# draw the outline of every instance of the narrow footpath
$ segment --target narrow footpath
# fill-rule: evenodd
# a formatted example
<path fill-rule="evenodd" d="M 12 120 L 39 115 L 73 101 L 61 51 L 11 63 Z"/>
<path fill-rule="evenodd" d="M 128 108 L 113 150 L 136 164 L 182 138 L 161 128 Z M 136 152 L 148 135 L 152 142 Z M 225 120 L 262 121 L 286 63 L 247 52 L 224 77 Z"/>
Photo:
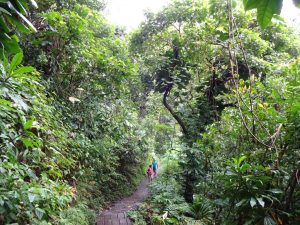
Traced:
<path fill-rule="evenodd" d="M 145 200 L 149 193 L 148 188 L 148 184 L 149 184 L 147 179 L 144 179 L 138 187 L 136 191 L 130 196 L 122 199 L 116 202 L 108 209 L 101 212 L 96 221 L 96 225 L 131 225 L 133 224 L 129 219 L 127 215 L 128 211 L 129 211 L 136 208 L 138 204 Z"/>

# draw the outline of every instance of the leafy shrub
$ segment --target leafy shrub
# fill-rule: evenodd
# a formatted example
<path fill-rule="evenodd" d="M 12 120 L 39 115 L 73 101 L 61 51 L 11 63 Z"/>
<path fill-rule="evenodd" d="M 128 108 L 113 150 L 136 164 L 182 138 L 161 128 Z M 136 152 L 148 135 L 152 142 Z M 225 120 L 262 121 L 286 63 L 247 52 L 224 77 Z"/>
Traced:
<path fill-rule="evenodd" d="M 202 196 L 197 196 L 191 206 L 192 215 L 197 221 L 202 223 L 205 224 L 211 224 L 213 221 L 213 212 L 214 214 L 213 208 L 208 200 Z"/>
<path fill-rule="evenodd" d="M 85 204 L 79 204 L 74 207 L 70 208 L 69 208 L 61 212 L 60 212 L 58 217 L 54 219 L 54 223 L 60 225 L 66 225 L 64 224 L 73 225 L 89 225 L 94 224 L 95 218 L 95 213 L 88 208 Z"/>
<path fill-rule="evenodd" d="M 74 196 L 71 188 L 62 178 L 68 174 L 74 162 L 72 158 L 68 158 L 68 153 L 66 145 L 67 141 L 62 135 L 66 135 L 64 129 L 59 127 L 56 117 L 51 106 L 47 106 L 48 101 L 43 92 L 43 87 L 39 84 L 39 80 L 32 67 L 26 67 L 20 66 L 22 59 L 22 53 L 17 53 L 10 62 L 6 59 L 3 61 L 1 73 L 4 84 L 1 88 L 0 93 L 0 97 L 1 135 L 0 139 L 1 147 L 1 164 L 0 183 L 1 181 L 0 205 L 1 223 L 3 223 L 39 221 L 43 219 L 48 220 L 59 211 L 67 207 L 71 202 Z M 55 143 L 60 138 L 60 142 Z"/>

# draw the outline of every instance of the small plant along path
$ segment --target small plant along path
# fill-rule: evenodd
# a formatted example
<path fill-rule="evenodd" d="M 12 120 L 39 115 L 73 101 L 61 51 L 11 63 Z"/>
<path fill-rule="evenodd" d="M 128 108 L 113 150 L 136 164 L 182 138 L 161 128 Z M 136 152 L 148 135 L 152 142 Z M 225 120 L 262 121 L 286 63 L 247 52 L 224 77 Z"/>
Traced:
<path fill-rule="evenodd" d="M 127 216 L 127 212 L 133 209 L 148 196 L 149 192 L 148 191 L 148 185 L 149 183 L 147 179 L 144 179 L 138 187 L 136 191 L 130 196 L 122 199 L 116 202 L 108 209 L 101 212 L 97 219 L 96 225 L 129 225 L 133 224 L 129 219 Z"/>

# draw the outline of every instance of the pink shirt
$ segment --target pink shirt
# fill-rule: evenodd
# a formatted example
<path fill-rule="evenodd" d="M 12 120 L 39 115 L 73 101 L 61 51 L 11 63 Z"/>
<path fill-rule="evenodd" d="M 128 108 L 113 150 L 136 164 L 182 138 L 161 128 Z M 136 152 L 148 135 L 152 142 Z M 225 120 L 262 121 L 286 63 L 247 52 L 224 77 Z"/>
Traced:
<path fill-rule="evenodd" d="M 150 166 L 147 170 L 147 174 L 150 175 L 154 174 L 153 173 L 153 170 Z"/>

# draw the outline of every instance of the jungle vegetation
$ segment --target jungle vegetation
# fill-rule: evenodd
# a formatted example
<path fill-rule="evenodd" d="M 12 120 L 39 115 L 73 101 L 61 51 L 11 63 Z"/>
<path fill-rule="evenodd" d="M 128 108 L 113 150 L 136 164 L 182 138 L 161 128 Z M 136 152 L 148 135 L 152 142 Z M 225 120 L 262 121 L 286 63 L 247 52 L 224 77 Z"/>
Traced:
<path fill-rule="evenodd" d="M 106 1 L 94 0 L 0 0 L 0 220 L 0 224 L 77 225 L 94 224 L 96 213 L 116 199 L 130 194 L 144 177 L 146 167 L 154 156 L 162 167 L 159 177 L 151 185 L 151 197 L 130 215 L 137 225 L 147 224 L 262 225 L 300 224 L 300 47 L 299 30 L 292 28 L 279 16 L 283 0 L 175 0 L 157 13 L 147 12 L 145 21 L 134 31 L 127 33 L 121 28 L 109 23 L 102 14 Z M 299 7 L 299 0 L 294 0 L 295 6 Z"/>

